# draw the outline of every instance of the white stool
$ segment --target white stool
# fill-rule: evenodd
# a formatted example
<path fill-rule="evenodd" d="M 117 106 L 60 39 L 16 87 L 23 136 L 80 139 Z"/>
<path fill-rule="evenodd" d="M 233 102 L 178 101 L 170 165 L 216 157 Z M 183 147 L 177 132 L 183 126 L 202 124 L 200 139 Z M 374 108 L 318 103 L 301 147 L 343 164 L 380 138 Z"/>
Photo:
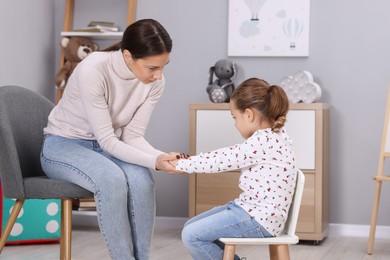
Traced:
<path fill-rule="evenodd" d="M 269 245 L 270 260 L 290 260 L 289 247 L 290 244 L 296 244 L 299 242 L 299 238 L 295 234 L 298 218 L 304 187 L 305 177 L 301 170 L 298 170 L 297 182 L 296 184 L 295 191 L 292 203 L 290 207 L 288 218 L 286 222 L 285 227 L 281 235 L 277 237 L 263 238 L 220 238 L 219 240 L 225 244 L 223 260 L 233 260 L 235 255 L 235 249 L 237 245 Z"/>

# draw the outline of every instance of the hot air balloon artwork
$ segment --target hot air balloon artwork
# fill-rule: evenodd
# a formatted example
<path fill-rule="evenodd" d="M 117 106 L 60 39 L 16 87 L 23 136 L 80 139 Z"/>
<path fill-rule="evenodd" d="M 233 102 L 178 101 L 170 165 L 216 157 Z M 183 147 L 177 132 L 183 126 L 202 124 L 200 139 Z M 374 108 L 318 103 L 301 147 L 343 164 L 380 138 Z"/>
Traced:
<path fill-rule="evenodd" d="M 290 48 L 296 48 L 296 40 L 301 34 L 304 29 L 304 25 L 302 21 L 301 23 L 297 18 L 291 18 L 287 20 L 286 20 L 283 25 L 283 31 L 286 36 L 290 41 Z"/>
<path fill-rule="evenodd" d="M 228 27 L 228 56 L 247 56 L 251 57 L 255 56 L 264 57 L 305 57 L 309 55 L 310 8 L 310 0 L 229 0 Z"/>
<path fill-rule="evenodd" d="M 251 13 L 251 17 L 250 20 L 253 21 L 258 21 L 259 19 L 258 15 L 261 8 L 266 1 L 267 0 L 244 0 L 245 3 L 248 7 Z"/>

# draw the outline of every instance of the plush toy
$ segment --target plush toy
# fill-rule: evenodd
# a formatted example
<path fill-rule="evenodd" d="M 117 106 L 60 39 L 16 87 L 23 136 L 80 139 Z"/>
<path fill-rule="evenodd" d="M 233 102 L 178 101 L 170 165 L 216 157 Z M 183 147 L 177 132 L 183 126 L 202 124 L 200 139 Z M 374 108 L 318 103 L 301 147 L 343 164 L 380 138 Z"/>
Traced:
<path fill-rule="evenodd" d="M 236 71 L 234 62 L 228 59 L 222 59 L 216 62 L 215 66 L 210 67 L 209 72 L 209 81 L 206 90 L 209 95 L 210 100 L 215 103 L 230 102 L 230 97 L 234 90 L 234 83 L 231 78 L 235 75 Z M 217 78 L 213 83 L 213 77 L 214 73 Z"/>
<path fill-rule="evenodd" d="M 55 81 L 57 88 L 63 89 L 66 84 L 69 77 L 78 63 L 86 57 L 92 52 L 98 49 L 97 45 L 87 38 L 81 37 L 63 37 L 61 41 L 61 45 L 64 50 L 64 54 L 65 62 L 63 66 L 57 73 L 55 77 Z"/>

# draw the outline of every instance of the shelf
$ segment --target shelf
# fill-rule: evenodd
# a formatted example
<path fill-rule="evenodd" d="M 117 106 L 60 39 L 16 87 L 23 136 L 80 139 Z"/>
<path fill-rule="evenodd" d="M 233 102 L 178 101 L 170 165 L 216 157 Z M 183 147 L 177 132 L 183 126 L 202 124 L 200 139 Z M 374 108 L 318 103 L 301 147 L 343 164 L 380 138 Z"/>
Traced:
<path fill-rule="evenodd" d="M 64 37 L 73 37 L 71 36 L 87 37 L 92 39 L 109 40 L 117 40 L 122 38 L 123 32 L 82 32 L 68 31 L 66 32 L 61 32 L 61 36 Z"/>
<path fill-rule="evenodd" d="M 289 105 L 289 109 L 293 110 L 295 109 L 304 110 L 329 109 L 330 105 L 326 103 L 316 102 L 312 103 L 290 103 Z M 224 110 L 229 109 L 229 103 L 215 103 L 209 102 L 207 103 L 200 103 L 190 104 L 189 107 L 191 109 L 196 109 L 215 110 Z"/>
<path fill-rule="evenodd" d="M 73 24 L 73 20 L 75 5 L 75 0 L 65 0 L 65 4 L 64 23 L 63 30 L 61 33 L 61 37 L 86 37 L 92 40 L 103 40 L 114 41 L 118 42 L 122 40 L 123 32 L 86 32 L 74 31 Z M 136 0 L 128 0 L 127 22 L 125 26 L 132 24 L 135 20 Z M 65 53 L 64 48 L 61 48 L 60 57 L 60 68 L 64 66 L 65 62 Z M 60 88 L 57 88 L 56 95 L 56 100 L 56 105 L 61 98 L 63 93 L 64 87 Z"/>
<path fill-rule="evenodd" d="M 72 210 L 72 214 L 75 215 L 79 215 L 86 216 L 84 215 L 91 216 L 97 216 L 97 211 L 95 210 L 84 210 L 80 211 L 76 210 Z"/>

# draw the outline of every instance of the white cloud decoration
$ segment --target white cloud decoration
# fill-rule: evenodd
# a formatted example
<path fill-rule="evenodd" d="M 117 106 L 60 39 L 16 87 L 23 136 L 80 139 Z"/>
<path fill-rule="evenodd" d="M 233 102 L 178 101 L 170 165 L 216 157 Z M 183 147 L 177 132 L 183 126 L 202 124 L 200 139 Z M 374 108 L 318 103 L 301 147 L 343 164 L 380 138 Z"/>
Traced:
<path fill-rule="evenodd" d="M 291 103 L 297 103 L 301 102 L 306 103 L 312 103 L 318 101 L 321 97 L 322 91 L 321 93 L 321 88 L 318 84 L 313 81 L 313 77 L 311 73 L 307 71 L 302 70 L 297 72 L 293 75 L 287 76 L 282 79 L 279 84 L 285 91 Z"/>

